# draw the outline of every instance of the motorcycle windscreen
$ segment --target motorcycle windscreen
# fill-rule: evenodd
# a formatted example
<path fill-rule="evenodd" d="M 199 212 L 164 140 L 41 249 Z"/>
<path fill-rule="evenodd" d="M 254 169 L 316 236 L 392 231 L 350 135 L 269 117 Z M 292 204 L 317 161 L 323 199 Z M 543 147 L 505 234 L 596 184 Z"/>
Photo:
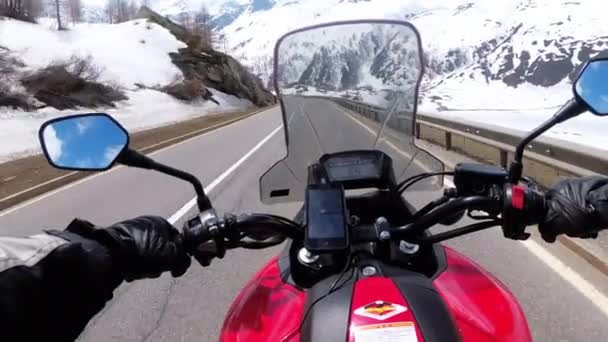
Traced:
<path fill-rule="evenodd" d="M 260 179 L 261 200 L 268 204 L 304 200 L 309 166 L 318 162 L 320 157 L 325 154 L 345 151 L 374 149 L 382 151 L 392 158 L 395 177 L 399 181 L 423 173 L 444 171 L 444 166 L 440 161 L 414 145 L 414 131 L 418 89 L 423 72 L 419 34 L 413 26 L 402 22 L 388 21 L 356 21 L 315 26 L 292 32 L 280 39 L 275 48 L 275 87 L 283 110 L 283 126 L 286 132 L 287 156 L 272 167 Z M 441 188 L 444 179 L 435 177 L 419 182 L 412 189 L 423 190 Z"/>

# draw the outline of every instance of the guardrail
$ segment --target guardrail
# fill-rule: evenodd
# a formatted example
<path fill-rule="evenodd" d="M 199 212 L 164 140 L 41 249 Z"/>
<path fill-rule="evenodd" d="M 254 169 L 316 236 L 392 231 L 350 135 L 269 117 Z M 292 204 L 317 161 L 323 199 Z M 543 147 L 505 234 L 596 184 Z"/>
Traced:
<path fill-rule="evenodd" d="M 485 162 L 496 164 L 507 168 L 511 161 L 517 144 L 526 133 L 479 123 L 448 120 L 437 116 L 418 113 L 415 128 L 415 135 L 417 139 L 427 141 L 443 147 L 447 150 L 452 150 Z M 534 179 L 542 185 L 548 187 L 558 180 L 566 177 L 595 175 L 599 174 L 608 175 L 608 151 L 598 149 L 561 140 L 541 137 L 528 146 L 524 155 L 524 174 Z M 342 98 L 331 98 L 335 103 L 376 121 L 381 121 L 385 109 Z M 403 130 L 404 128 L 411 129 L 411 114 L 400 113 L 388 122 L 389 126 Z"/>
<path fill-rule="evenodd" d="M 377 122 L 384 122 L 384 117 L 387 109 L 343 98 L 331 98 L 334 102 L 343 107 L 351 110 Z M 387 126 L 391 127 L 399 131 L 410 131 L 413 124 L 413 117 L 411 113 L 405 112 L 398 112 L 390 118 L 387 123 Z"/>

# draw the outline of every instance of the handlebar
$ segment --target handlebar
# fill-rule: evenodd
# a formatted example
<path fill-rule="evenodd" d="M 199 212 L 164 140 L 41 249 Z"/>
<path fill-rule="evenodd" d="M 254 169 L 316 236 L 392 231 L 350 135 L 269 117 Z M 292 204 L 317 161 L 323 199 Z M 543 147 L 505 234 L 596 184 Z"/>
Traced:
<path fill-rule="evenodd" d="M 526 239 L 525 227 L 540 222 L 545 212 L 544 193 L 532 188 L 526 188 L 516 185 L 507 184 L 502 188 L 495 188 L 485 196 L 472 196 L 433 201 L 434 207 L 426 206 L 419 216 L 414 214 L 415 221 L 402 227 L 392 227 L 384 220 L 379 224 L 368 226 L 359 225 L 353 228 L 351 241 L 355 243 L 384 241 L 389 240 L 404 240 L 419 243 L 434 243 L 491 227 L 502 225 L 504 235 L 509 238 Z M 188 253 L 193 254 L 201 245 L 213 240 L 218 254 L 222 257 L 226 249 L 239 247 L 253 249 L 259 249 L 277 245 L 283 242 L 286 237 L 298 241 L 304 240 L 304 229 L 300 224 L 279 216 L 266 214 L 252 214 L 237 216 L 226 214 L 223 219 L 218 218 L 214 210 L 209 210 L 186 222 L 183 231 L 184 244 Z M 490 219 L 485 221 L 428 237 L 423 237 L 422 233 L 451 215 L 467 210 L 487 212 L 488 216 L 469 216 L 475 219 Z"/>
<path fill-rule="evenodd" d="M 214 240 L 218 245 L 222 245 L 226 248 L 233 248 L 240 247 L 252 249 L 258 249 L 270 247 L 282 243 L 286 237 L 298 241 L 304 238 L 304 232 L 302 227 L 293 221 L 279 216 L 266 214 L 249 214 L 238 216 L 226 214 L 223 219 L 218 218 L 214 211 L 206 211 L 186 222 L 182 234 L 186 251 L 191 254 L 202 244 Z M 252 241 L 241 241 L 247 237 Z M 283 237 L 277 240 L 277 236 Z"/>

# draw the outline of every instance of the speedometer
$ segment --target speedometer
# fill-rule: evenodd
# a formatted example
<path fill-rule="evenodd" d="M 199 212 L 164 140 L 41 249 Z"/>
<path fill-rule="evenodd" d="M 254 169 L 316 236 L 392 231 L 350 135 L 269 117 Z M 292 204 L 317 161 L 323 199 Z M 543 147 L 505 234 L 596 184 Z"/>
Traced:
<path fill-rule="evenodd" d="M 383 179 L 386 163 L 390 163 L 390 158 L 380 151 L 352 151 L 330 154 L 326 155 L 321 158 L 320 163 L 324 170 L 330 182 L 350 183 L 357 182 L 357 187 L 369 183 L 372 187 Z"/>
<path fill-rule="evenodd" d="M 330 181 L 339 181 L 377 178 L 381 178 L 381 167 L 376 159 L 355 158 L 337 158 L 328 162 L 325 166 L 325 168 L 328 174 Z"/>
<path fill-rule="evenodd" d="M 394 175 L 392 171 L 392 161 L 390 157 L 381 151 L 375 150 L 356 150 L 344 152 L 334 153 L 325 155 L 320 158 L 319 163 L 323 172 L 323 176 L 331 183 L 340 183 L 344 189 L 360 189 L 367 188 L 388 189 L 396 186 Z"/>

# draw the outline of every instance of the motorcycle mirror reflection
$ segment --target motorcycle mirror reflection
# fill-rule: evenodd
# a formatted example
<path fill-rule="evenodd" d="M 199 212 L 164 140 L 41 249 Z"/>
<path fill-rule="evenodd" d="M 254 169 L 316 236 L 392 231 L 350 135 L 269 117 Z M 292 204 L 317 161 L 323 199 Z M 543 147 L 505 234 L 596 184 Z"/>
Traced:
<path fill-rule="evenodd" d="M 42 125 L 39 132 L 39 138 L 45 156 L 51 165 L 59 169 L 98 171 L 109 169 L 129 143 L 128 133 L 118 122 L 108 115 L 103 113 L 93 113 L 61 117 L 47 122 Z"/>
<path fill-rule="evenodd" d="M 593 59 L 584 67 L 575 83 L 574 89 L 576 96 L 586 104 L 589 110 L 596 115 L 601 116 L 608 115 L 608 59 Z"/>

